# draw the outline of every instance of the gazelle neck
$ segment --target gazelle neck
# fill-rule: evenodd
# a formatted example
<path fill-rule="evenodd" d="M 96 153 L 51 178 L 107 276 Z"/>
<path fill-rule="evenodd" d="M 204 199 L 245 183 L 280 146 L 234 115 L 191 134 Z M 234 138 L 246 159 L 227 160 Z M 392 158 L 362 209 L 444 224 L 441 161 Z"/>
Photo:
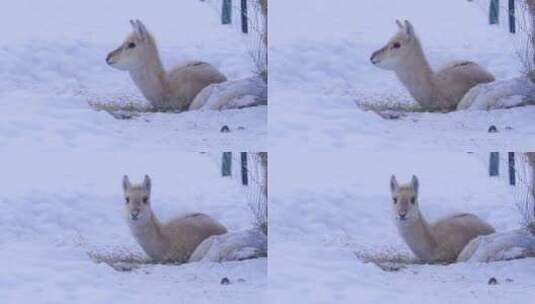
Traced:
<path fill-rule="evenodd" d="M 420 42 L 416 41 L 413 49 L 404 59 L 399 67 L 395 71 L 398 78 L 409 91 L 412 96 L 424 107 L 431 106 L 435 103 L 434 98 L 434 93 L 433 72 L 426 58 L 422 48 Z"/>
<path fill-rule="evenodd" d="M 168 241 L 164 237 L 161 231 L 160 224 L 158 220 L 154 214 L 150 210 L 150 217 L 146 221 L 138 223 L 139 222 L 128 221 L 131 230 L 134 236 L 140 245 L 143 249 L 151 258 L 156 259 L 160 259 L 165 256 Z"/>
<path fill-rule="evenodd" d="M 429 224 L 425 220 L 419 211 L 416 218 L 409 221 L 397 221 L 397 227 L 402 237 L 413 252 L 417 256 L 421 259 L 428 261 L 433 259 L 435 249 L 437 245 L 436 241 L 433 236 Z"/>
<path fill-rule="evenodd" d="M 168 94 L 166 74 L 156 49 L 155 53 L 147 56 L 142 64 L 135 69 L 129 71 L 131 77 L 146 99 L 155 104 L 164 104 L 167 100 Z"/>

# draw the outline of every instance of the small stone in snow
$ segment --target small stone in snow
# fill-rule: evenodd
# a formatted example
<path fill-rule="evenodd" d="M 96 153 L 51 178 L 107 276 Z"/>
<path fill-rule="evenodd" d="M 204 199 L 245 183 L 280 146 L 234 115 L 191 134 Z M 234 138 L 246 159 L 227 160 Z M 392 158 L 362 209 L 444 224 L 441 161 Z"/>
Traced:
<path fill-rule="evenodd" d="M 497 285 L 498 283 L 497 279 L 493 277 L 491 277 L 488 282 L 488 285 Z"/>
<path fill-rule="evenodd" d="M 230 132 L 230 128 L 226 125 L 225 125 L 221 128 L 220 132 L 223 133 L 228 133 Z"/>
<path fill-rule="evenodd" d="M 230 280 L 226 277 L 222 278 L 222 279 L 220 283 L 222 285 L 228 285 L 230 284 Z"/>

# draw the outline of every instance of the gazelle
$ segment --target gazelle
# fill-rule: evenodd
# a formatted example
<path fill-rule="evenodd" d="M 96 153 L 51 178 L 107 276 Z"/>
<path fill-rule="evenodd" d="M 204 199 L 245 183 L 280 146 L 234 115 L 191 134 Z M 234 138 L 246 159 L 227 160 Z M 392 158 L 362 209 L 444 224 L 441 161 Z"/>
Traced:
<path fill-rule="evenodd" d="M 454 61 L 447 64 L 434 73 L 426 58 L 420 42 L 411 23 L 406 20 L 403 25 L 399 20 L 395 20 L 399 30 L 388 42 L 384 47 L 374 52 L 370 59 L 373 64 L 383 69 L 394 71 L 398 78 L 408 90 L 412 96 L 425 110 L 436 111 L 447 111 L 454 110 L 468 90 L 478 84 L 491 82 L 495 80 L 494 76 L 476 63 L 469 61 Z"/>
<path fill-rule="evenodd" d="M 413 176 L 409 185 L 399 185 L 395 176 L 392 176 L 390 183 L 392 198 L 392 206 L 394 220 L 400 234 L 411 250 L 418 258 L 425 262 L 431 263 L 436 262 L 451 262 L 455 261 L 462 250 L 471 240 L 481 235 L 487 235 L 495 232 L 494 228 L 476 216 L 472 214 L 465 213 L 452 215 L 442 219 L 433 224 L 428 224 L 419 209 L 418 196 L 418 191 L 419 185 L 417 177 Z"/>
<path fill-rule="evenodd" d="M 148 31 L 143 23 L 139 20 L 131 21 L 133 31 L 119 47 L 107 55 L 106 62 L 111 66 L 120 70 L 128 71 L 133 81 L 153 107 L 159 110 L 176 110 L 183 111 L 188 110 L 191 102 L 202 89 L 211 84 L 226 81 L 226 77 L 214 67 L 207 63 L 199 61 L 192 61 L 181 64 L 166 72 L 161 62 L 156 42 L 154 38 Z"/>
<path fill-rule="evenodd" d="M 226 228 L 221 224 L 207 215 L 198 213 L 190 214 L 174 218 L 167 223 L 161 224 L 151 209 L 151 202 L 150 198 L 151 190 L 151 179 L 146 175 L 142 184 L 132 186 L 127 175 L 123 177 L 123 187 L 125 200 L 124 207 L 127 222 L 133 235 L 146 254 L 155 261 L 160 262 L 185 263 L 201 242 L 211 236 L 223 234 L 227 232 Z"/>

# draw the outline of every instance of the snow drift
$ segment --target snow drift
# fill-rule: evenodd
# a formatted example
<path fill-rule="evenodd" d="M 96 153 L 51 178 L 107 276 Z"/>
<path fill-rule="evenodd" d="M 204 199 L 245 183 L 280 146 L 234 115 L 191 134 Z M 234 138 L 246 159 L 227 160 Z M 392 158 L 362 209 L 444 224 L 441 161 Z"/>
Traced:
<path fill-rule="evenodd" d="M 267 104 L 267 85 L 262 78 L 257 76 L 238 80 L 231 80 L 220 83 L 212 84 L 203 89 L 195 98 L 189 108 L 191 110 L 213 110 L 236 109 L 264 104 Z"/>
<path fill-rule="evenodd" d="M 528 105 L 535 105 L 535 84 L 527 77 L 520 77 L 516 78 L 503 80 L 498 80 L 494 82 L 478 85 L 469 90 L 458 105 L 456 110 L 480 110 L 503 109 Z"/>
<path fill-rule="evenodd" d="M 535 256 L 535 235 L 526 229 L 520 229 L 511 231 L 501 232 L 479 237 L 471 241 L 458 256 L 457 262 L 491 262 L 509 260 L 521 258 L 525 258 L 531 256 Z"/>
<path fill-rule="evenodd" d="M 190 257 L 189 262 L 214 262 L 237 261 L 267 256 L 267 235 L 256 229 L 251 229 L 249 230 L 230 232 L 220 235 L 211 236 L 198 245 L 198 246 Z"/>

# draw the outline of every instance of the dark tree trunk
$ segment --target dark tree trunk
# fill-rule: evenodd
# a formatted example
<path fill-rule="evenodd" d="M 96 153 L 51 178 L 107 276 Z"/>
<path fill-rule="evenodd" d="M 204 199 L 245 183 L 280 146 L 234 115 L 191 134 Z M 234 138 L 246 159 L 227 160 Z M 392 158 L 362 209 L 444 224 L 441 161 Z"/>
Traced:
<path fill-rule="evenodd" d="M 535 0 L 526 0 L 527 7 L 529 12 L 530 16 L 531 34 L 530 32 L 531 46 L 532 50 L 535 50 L 535 36 L 533 32 L 535 28 Z M 535 82 L 535 75 L 534 71 L 530 71 L 530 72 L 529 76 L 532 82 Z M 533 52 L 533 57 L 531 62 L 532 66 L 535 66 L 535 52 Z"/>
<path fill-rule="evenodd" d="M 262 168 L 263 180 L 263 193 L 265 200 L 264 210 L 263 210 L 265 217 L 264 219 L 265 221 L 259 225 L 262 232 L 266 235 L 268 234 L 268 215 L 269 209 L 268 205 L 269 201 L 268 196 L 268 153 L 266 152 L 259 152 L 258 155 L 260 159 L 260 163 Z"/>
<path fill-rule="evenodd" d="M 535 202 L 535 152 L 527 152 L 526 154 L 530 168 L 531 168 L 531 179 L 530 183 L 531 197 L 534 202 Z M 535 217 L 535 206 L 533 211 Z"/>
<path fill-rule="evenodd" d="M 262 169 L 263 167 L 264 183 L 265 181 L 264 190 L 264 194 L 267 199 L 268 195 L 268 153 L 266 152 L 259 152 L 258 154 L 260 158 Z"/>
<path fill-rule="evenodd" d="M 261 11 L 263 15 L 263 31 L 262 36 L 263 34 L 262 41 L 263 41 L 266 52 L 264 60 L 265 60 L 265 67 L 266 67 L 265 71 L 261 71 L 261 76 L 263 80 L 267 83 L 268 79 L 268 68 L 267 70 L 268 62 L 268 11 L 268 7 L 267 0 L 260 0 L 260 5 Z"/>
<path fill-rule="evenodd" d="M 267 4 L 267 0 L 260 0 L 261 10 L 262 8 L 262 12 L 266 17 L 267 15 L 268 6 Z"/>

